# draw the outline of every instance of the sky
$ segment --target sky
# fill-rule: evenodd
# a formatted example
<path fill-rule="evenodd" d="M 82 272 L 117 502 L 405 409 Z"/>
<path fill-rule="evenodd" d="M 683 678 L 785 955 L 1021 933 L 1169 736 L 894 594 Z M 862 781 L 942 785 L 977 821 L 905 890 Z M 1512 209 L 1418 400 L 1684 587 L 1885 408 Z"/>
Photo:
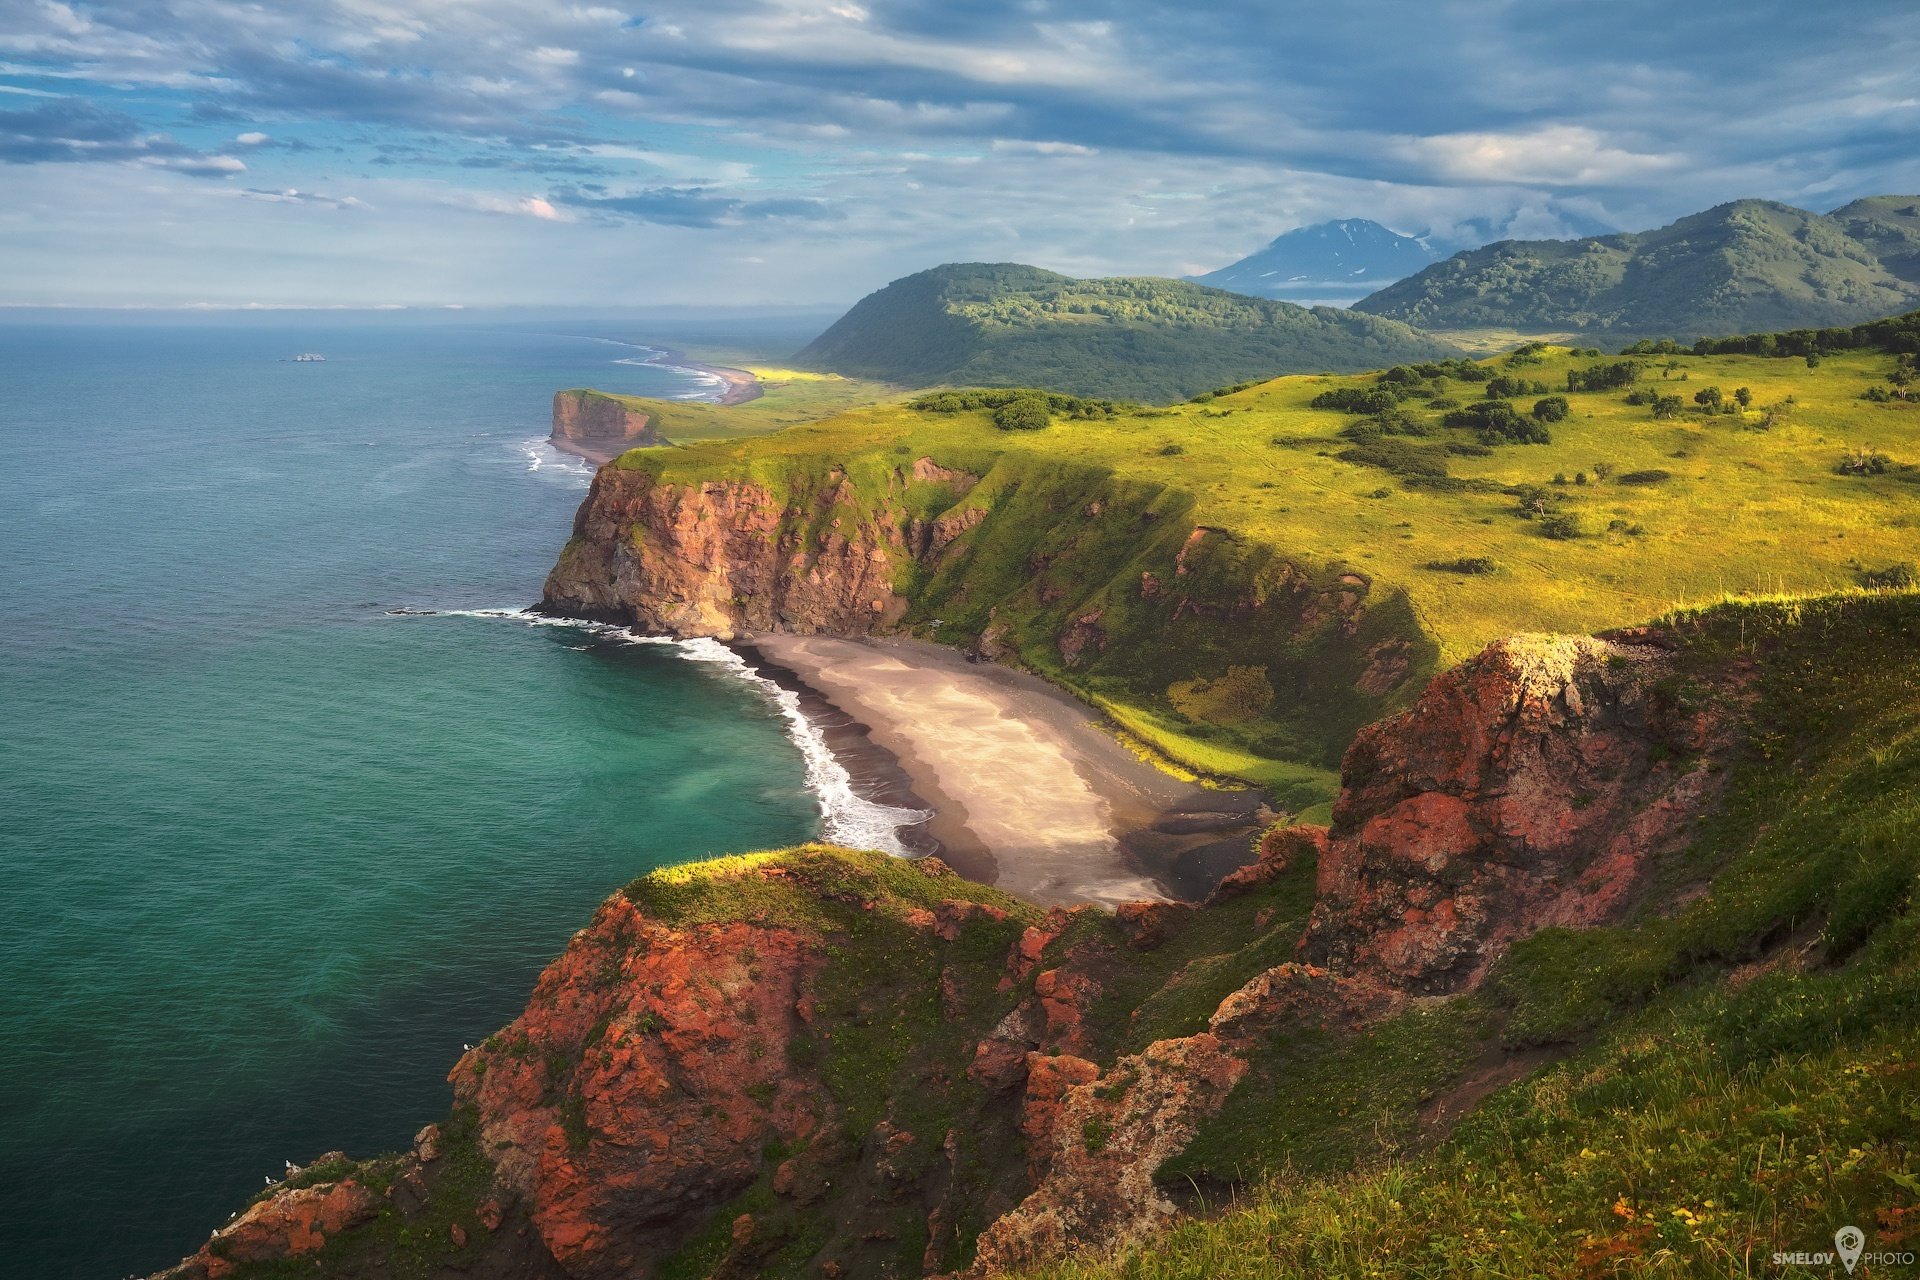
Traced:
<path fill-rule="evenodd" d="M 0 305 L 418 307 L 837 304 L 940 261 L 1013 260 L 1076 274 L 1195 274 L 1227 264 L 1294 226 L 1359 216 L 1457 248 L 1498 236 L 1540 237 L 1647 228 L 1730 199 L 1762 196 L 1824 211 L 1863 195 L 1920 192 L 1920 14 L 1909 0 L 1557 3 L 1480 0 L 1159 3 L 1146 0 L 459 0 L 0 0 Z"/>

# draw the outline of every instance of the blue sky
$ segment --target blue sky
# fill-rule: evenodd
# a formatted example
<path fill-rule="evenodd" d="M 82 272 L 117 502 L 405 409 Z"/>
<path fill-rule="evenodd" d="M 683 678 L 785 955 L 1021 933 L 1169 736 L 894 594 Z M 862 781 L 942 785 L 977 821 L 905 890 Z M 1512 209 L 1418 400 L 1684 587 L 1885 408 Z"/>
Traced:
<path fill-rule="evenodd" d="M 1865 194 L 1920 192 L 1920 18 L 1909 0 L 1771 3 L 1240 3 L 1049 0 L 248 0 L 0 1 L 0 303 L 68 305 L 615 305 L 842 302 L 940 260 L 1019 260 L 1077 274 L 1184 274 L 1219 267 L 1294 225 L 1353 215 L 1464 244 L 1486 226 L 1524 237 L 1646 227 L 1729 199 L 1757 195 L 1824 210 Z"/>

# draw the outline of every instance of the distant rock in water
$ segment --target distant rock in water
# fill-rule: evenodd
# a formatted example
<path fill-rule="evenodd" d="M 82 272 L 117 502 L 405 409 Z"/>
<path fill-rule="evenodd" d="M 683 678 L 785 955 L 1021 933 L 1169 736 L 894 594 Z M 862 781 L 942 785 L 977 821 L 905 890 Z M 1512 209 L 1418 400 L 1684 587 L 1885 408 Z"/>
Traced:
<path fill-rule="evenodd" d="M 1194 283 L 1256 297 L 1344 305 L 1418 271 L 1443 256 L 1426 238 L 1399 234 L 1371 219 L 1341 219 L 1298 228 L 1280 235 L 1261 250 L 1220 269 L 1188 278 Z"/>
<path fill-rule="evenodd" d="M 651 414 L 622 398 L 587 389 L 571 389 L 556 392 L 553 403 L 551 441 L 556 447 L 595 462 L 605 462 L 630 448 L 665 443 L 664 439 L 653 426 Z"/>
<path fill-rule="evenodd" d="M 1604 332 L 1623 336 L 1693 338 L 1811 327 L 1850 326 L 1920 306 L 1920 196 L 1884 196 L 1855 202 L 1824 216 L 1772 201 L 1744 200 L 1722 205 L 1655 230 L 1569 240 L 1506 240 L 1456 255 L 1356 302 L 1356 310 L 1431 329 L 1499 328 L 1533 332 Z"/>
<path fill-rule="evenodd" d="M 1227 385 L 1302 372 L 1350 372 L 1457 355 L 1452 345 L 1401 324 L 1330 307 L 1310 308 L 1169 279 L 1142 277 L 1081 280 L 1020 264 L 946 264 L 893 282 L 865 298 L 794 358 L 805 367 L 910 386 L 1033 386 L 1073 394 L 1166 404 Z"/>

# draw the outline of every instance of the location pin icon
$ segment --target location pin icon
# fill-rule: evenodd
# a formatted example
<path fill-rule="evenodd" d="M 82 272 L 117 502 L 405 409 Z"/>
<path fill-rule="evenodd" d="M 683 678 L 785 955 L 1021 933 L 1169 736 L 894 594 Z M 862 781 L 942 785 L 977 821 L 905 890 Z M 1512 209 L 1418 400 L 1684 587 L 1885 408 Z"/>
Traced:
<path fill-rule="evenodd" d="M 1834 1240 L 1838 1253 L 1847 1273 L 1851 1276 L 1861 1257 L 1865 1242 L 1864 1232 L 1856 1226 L 1846 1225 L 1835 1231 Z"/>

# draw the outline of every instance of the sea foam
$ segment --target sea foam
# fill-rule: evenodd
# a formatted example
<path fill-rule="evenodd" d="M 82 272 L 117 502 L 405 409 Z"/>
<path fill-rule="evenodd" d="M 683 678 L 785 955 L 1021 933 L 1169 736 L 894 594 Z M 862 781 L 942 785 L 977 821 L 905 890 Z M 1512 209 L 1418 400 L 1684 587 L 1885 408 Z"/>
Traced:
<path fill-rule="evenodd" d="M 447 616 L 510 620 L 524 625 L 565 627 L 623 643 L 669 646 L 688 660 L 702 662 L 753 687 L 779 711 L 786 724 L 788 736 L 802 755 L 806 781 L 821 809 L 822 839 L 844 846 L 877 850 L 895 856 L 913 856 L 898 834 L 900 830 L 929 820 L 931 811 L 881 804 L 859 795 L 846 768 L 833 753 L 820 726 L 805 714 L 799 694 L 783 687 L 753 669 L 737 652 L 710 638 L 678 639 L 645 635 L 617 624 L 551 617 L 523 610 L 503 609 L 392 609 L 393 616 Z"/>

